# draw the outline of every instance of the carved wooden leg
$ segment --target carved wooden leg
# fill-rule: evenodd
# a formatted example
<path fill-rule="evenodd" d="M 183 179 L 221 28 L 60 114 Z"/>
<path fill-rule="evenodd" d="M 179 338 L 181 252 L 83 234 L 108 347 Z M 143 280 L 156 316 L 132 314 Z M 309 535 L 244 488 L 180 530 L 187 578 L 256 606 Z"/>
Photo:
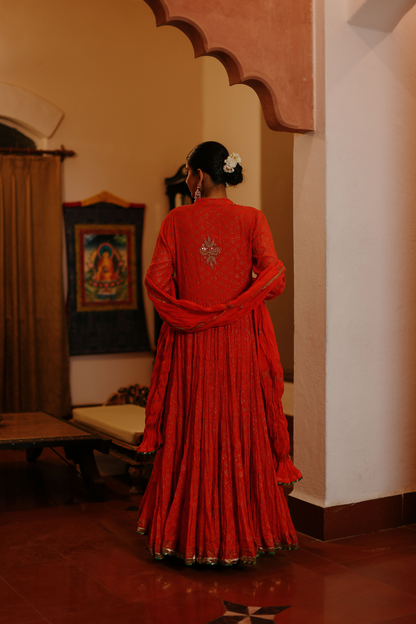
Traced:
<path fill-rule="evenodd" d="M 139 494 L 142 488 L 139 488 L 141 478 L 143 477 L 145 470 L 145 465 L 129 465 L 128 471 L 132 480 L 132 486 L 130 490 L 130 494 L 134 495 Z"/>
<path fill-rule="evenodd" d="M 82 475 L 86 486 L 91 496 L 94 501 L 103 501 L 105 498 L 105 484 L 98 470 L 92 448 L 85 448 L 81 447 L 69 453 L 69 454 L 75 463 L 79 464 Z"/>

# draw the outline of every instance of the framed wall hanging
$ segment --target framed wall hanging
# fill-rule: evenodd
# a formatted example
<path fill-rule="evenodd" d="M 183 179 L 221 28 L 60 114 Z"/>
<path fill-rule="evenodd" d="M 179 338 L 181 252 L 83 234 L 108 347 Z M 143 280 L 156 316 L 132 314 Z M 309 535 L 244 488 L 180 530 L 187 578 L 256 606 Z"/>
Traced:
<path fill-rule="evenodd" d="M 150 349 L 144 309 L 142 287 L 142 239 L 145 204 L 131 204 L 105 191 L 100 194 L 83 202 L 64 203 L 64 215 L 68 270 L 68 327 L 70 355 L 78 355 L 146 351 Z"/>

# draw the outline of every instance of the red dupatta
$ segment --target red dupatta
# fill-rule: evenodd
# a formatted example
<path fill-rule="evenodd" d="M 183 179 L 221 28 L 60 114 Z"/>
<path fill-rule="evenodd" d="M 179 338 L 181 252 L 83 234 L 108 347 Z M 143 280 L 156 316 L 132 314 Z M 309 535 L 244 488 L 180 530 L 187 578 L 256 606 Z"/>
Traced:
<path fill-rule="evenodd" d="M 264 400 L 267 424 L 271 446 L 276 462 L 278 481 L 283 484 L 293 483 L 302 477 L 301 473 L 294 467 L 289 457 L 289 439 L 286 420 L 281 404 L 281 399 L 284 388 L 283 374 L 273 328 L 264 300 L 271 291 L 276 289 L 284 279 L 284 267 L 280 264 L 269 266 L 258 275 L 249 289 L 230 302 L 206 308 L 193 302 L 177 299 L 163 291 L 147 276 L 145 281 L 149 296 L 164 322 L 159 338 L 157 352 L 146 409 L 146 424 L 143 440 L 138 450 L 139 453 L 153 453 L 163 444 L 162 428 L 164 405 L 169 377 L 175 331 L 188 332 L 195 332 L 232 323 L 248 313 L 253 312 L 260 377 Z"/>

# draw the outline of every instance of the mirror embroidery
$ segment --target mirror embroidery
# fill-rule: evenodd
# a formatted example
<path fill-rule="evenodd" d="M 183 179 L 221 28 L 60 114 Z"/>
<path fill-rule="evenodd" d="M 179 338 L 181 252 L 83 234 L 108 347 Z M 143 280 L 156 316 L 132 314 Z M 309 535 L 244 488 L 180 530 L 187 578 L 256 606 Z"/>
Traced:
<path fill-rule="evenodd" d="M 216 262 L 216 257 L 221 253 L 221 249 L 217 245 L 214 240 L 211 240 L 209 236 L 207 239 L 205 239 L 200 250 L 201 255 L 206 259 L 206 263 L 212 268 Z"/>

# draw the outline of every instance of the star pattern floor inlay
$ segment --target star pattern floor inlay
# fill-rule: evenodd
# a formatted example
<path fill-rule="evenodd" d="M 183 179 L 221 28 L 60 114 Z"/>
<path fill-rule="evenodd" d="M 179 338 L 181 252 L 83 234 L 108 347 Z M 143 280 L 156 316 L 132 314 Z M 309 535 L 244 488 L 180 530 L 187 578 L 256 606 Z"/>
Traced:
<path fill-rule="evenodd" d="M 292 605 L 284 606 L 271 606 L 267 607 L 251 606 L 247 606 L 238 604 L 223 600 L 223 603 L 226 609 L 224 615 L 208 623 L 209 624 L 264 624 L 268 621 L 275 621 L 275 616 L 290 607 Z"/>

